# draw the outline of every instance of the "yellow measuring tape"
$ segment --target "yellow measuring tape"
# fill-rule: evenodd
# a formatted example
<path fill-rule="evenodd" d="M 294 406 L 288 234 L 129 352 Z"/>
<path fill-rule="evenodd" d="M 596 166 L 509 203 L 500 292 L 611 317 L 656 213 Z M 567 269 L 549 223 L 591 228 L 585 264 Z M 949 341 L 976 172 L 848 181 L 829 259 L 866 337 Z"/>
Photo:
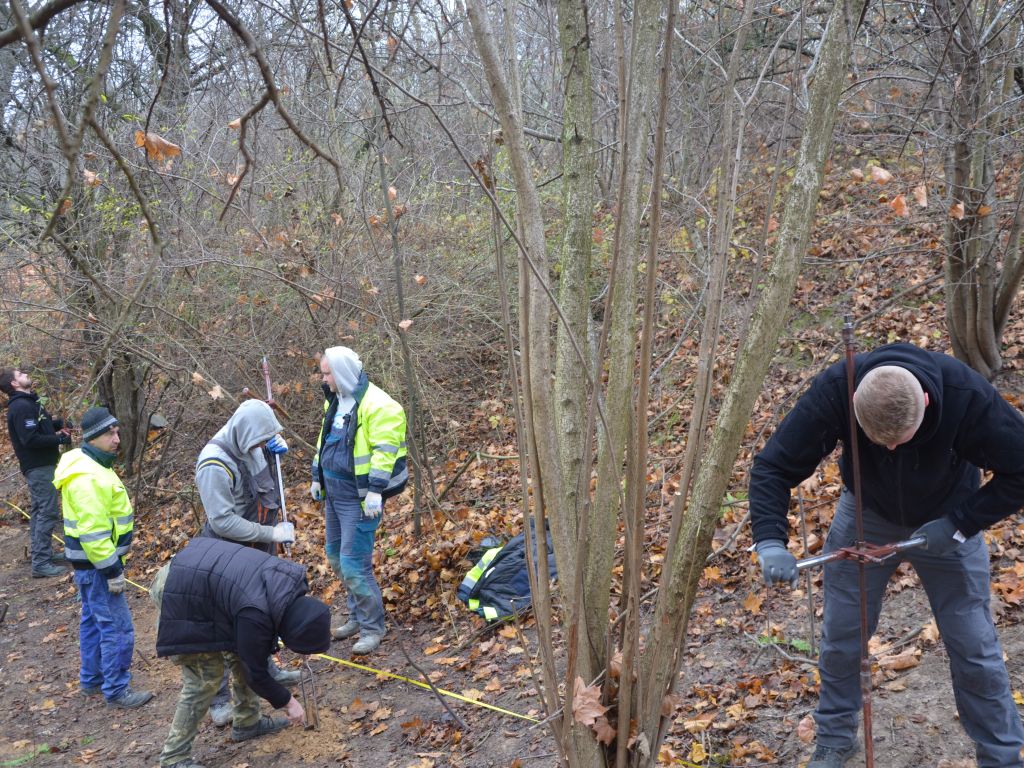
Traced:
<path fill-rule="evenodd" d="M 316 654 L 317 657 L 345 666 L 379 676 L 399 680 L 426 690 L 433 690 L 446 697 L 513 717 L 535 723 L 541 722 L 538 719 L 467 697 L 457 693 L 436 687 L 432 689 L 430 685 L 395 673 L 377 669 L 350 661 L 325 654 Z M 31 519 L 29 515 L 16 505 L 6 500 L 2 501 L 20 513 L 27 519 Z M 148 588 L 126 578 L 127 583 L 149 594 Z M 60 543 L 64 543 L 58 536 L 52 535 L 53 539 Z"/>

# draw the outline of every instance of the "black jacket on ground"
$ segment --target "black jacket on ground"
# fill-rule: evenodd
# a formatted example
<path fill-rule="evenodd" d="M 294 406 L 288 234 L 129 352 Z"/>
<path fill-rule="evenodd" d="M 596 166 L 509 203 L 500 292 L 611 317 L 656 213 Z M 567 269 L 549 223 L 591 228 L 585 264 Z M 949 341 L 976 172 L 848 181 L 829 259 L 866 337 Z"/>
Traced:
<path fill-rule="evenodd" d="M 48 466 L 56 466 L 60 458 L 59 445 L 69 443 L 71 438 L 56 433 L 65 426 L 62 419 L 52 419 L 40 403 L 36 393 L 18 391 L 10 396 L 8 408 L 7 423 L 13 447 L 23 473 L 31 469 Z"/>
<path fill-rule="evenodd" d="M 863 506 L 892 522 L 912 529 L 947 515 L 967 537 L 1018 511 L 1024 504 L 1024 417 L 999 395 L 998 391 L 973 369 L 947 355 L 900 343 L 884 346 L 855 356 L 855 387 L 869 370 L 886 364 L 907 368 L 920 382 L 929 399 L 922 424 L 912 440 L 892 450 L 873 444 L 859 426 L 857 435 Z M 845 360 L 834 364 L 817 376 L 752 464 L 749 496 L 754 541 L 789 539 L 787 516 L 791 489 L 810 476 L 822 459 L 829 455 L 840 440 L 844 445 L 839 467 L 844 484 L 853 490 L 848 387 Z M 979 469 L 992 472 L 992 478 L 981 486 Z"/>
<path fill-rule="evenodd" d="M 277 708 L 285 706 L 292 694 L 272 678 L 268 670 L 267 658 L 276 650 L 282 619 L 291 603 L 308 591 L 305 567 L 255 549 L 219 539 L 196 537 L 172 558 L 162 598 L 156 645 L 158 657 L 182 654 L 227 651 L 235 652 L 242 661 L 250 688 Z"/>

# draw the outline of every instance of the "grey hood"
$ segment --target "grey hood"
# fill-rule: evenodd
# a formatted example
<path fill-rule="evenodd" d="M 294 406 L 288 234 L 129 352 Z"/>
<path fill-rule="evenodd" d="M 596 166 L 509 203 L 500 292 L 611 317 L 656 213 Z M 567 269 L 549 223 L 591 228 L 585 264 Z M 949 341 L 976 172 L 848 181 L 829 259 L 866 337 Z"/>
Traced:
<path fill-rule="evenodd" d="M 347 347 L 341 346 L 326 348 L 324 354 L 334 379 L 339 397 L 350 397 L 358 385 L 363 366 L 357 353 Z"/>
<path fill-rule="evenodd" d="M 252 474 L 257 474 L 266 467 L 266 461 L 260 448 L 262 443 L 281 431 L 283 427 L 278 421 L 270 406 L 260 400 L 247 400 L 240 404 L 228 421 L 213 437 L 230 446 L 231 453 L 243 459 Z"/>

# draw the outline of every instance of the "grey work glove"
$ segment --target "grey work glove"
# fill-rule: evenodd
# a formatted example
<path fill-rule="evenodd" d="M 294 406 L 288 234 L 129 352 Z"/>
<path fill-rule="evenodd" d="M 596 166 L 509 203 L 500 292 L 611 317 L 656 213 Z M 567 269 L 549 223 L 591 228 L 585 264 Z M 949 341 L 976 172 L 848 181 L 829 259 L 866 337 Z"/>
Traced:
<path fill-rule="evenodd" d="M 323 494 L 321 484 L 317 481 L 313 481 L 310 486 L 310 495 L 314 501 L 322 501 L 324 497 Z"/>
<path fill-rule="evenodd" d="M 365 498 L 364 509 L 364 515 L 369 518 L 376 518 L 380 516 L 382 512 L 382 504 L 383 502 L 381 493 L 368 492 Z"/>
<path fill-rule="evenodd" d="M 108 592 L 111 594 L 120 594 L 124 592 L 126 583 L 123 573 L 115 577 L 107 579 Z"/>
<path fill-rule="evenodd" d="M 921 548 L 934 555 L 947 555 L 956 550 L 965 539 L 950 518 L 943 517 L 924 524 L 915 531 L 912 537 L 925 536 L 926 542 Z"/>
<path fill-rule="evenodd" d="M 272 541 L 276 543 L 282 543 L 289 544 L 295 541 L 294 524 L 290 522 L 280 522 L 273 527 Z"/>
<path fill-rule="evenodd" d="M 792 587 L 796 587 L 798 572 L 796 565 L 796 559 L 787 549 L 783 541 L 770 539 L 756 543 L 755 548 L 761 565 L 762 573 L 765 584 L 772 584 L 786 582 Z"/>

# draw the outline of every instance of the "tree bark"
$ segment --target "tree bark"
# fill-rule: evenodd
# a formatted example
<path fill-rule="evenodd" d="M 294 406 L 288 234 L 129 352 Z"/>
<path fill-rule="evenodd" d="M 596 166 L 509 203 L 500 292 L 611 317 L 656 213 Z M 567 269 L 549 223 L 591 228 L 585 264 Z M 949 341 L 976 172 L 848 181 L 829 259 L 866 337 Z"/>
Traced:
<path fill-rule="evenodd" d="M 780 334 L 812 228 L 838 106 L 850 60 L 853 39 L 865 0 L 849 0 L 835 4 L 819 53 L 805 125 L 788 194 L 780 234 L 764 293 L 754 314 L 748 335 L 738 354 L 736 364 L 708 450 L 699 467 L 690 501 L 682 521 L 678 545 L 666 558 L 653 624 L 642 663 L 641 684 L 648 693 L 643 710 L 638 717 L 638 739 L 647 738 L 651 747 L 642 765 L 655 764 L 662 729 L 662 699 L 674 687 L 682 653 L 682 641 L 697 585 L 742 438 Z"/>

